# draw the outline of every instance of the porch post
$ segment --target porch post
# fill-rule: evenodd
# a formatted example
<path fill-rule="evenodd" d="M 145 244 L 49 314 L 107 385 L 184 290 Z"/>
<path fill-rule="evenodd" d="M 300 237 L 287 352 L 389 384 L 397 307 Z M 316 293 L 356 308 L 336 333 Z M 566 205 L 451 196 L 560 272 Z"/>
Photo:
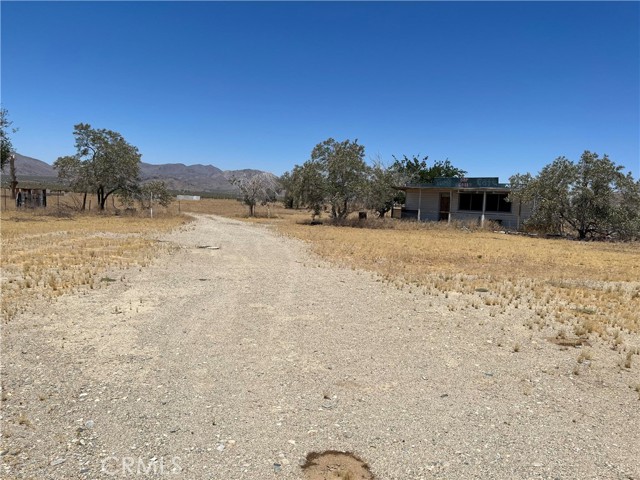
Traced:
<path fill-rule="evenodd" d="M 483 194 L 483 202 L 481 220 L 481 226 L 484 226 L 485 217 L 486 205 L 486 191 L 484 191 Z"/>
<path fill-rule="evenodd" d="M 422 220 L 421 219 L 421 196 L 422 190 L 423 189 L 419 188 L 419 195 L 418 212 L 418 221 Z"/>

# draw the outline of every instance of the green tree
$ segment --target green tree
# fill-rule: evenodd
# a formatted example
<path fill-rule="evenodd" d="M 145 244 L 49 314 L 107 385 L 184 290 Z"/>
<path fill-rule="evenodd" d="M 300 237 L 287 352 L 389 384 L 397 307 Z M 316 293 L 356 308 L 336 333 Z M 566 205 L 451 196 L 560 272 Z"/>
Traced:
<path fill-rule="evenodd" d="M 164 181 L 152 181 L 144 184 L 141 188 L 143 197 L 150 197 L 152 203 L 156 203 L 164 207 L 168 207 L 172 203 L 174 199 L 174 195 L 170 193 Z"/>
<path fill-rule="evenodd" d="M 405 155 L 400 159 L 394 156 L 394 162 L 391 167 L 398 173 L 403 184 L 427 184 L 432 182 L 436 177 L 452 177 L 459 178 L 464 176 L 467 172 L 454 166 L 449 159 L 435 161 L 430 167 L 427 162 L 428 156 L 421 158 L 415 154 L 410 158 Z"/>
<path fill-rule="evenodd" d="M 518 229 L 521 224 L 522 209 L 524 204 L 533 202 L 533 198 L 530 194 L 530 190 L 528 187 L 533 179 L 530 173 L 518 174 L 511 176 L 509 180 L 510 192 L 508 196 L 508 201 L 517 206 L 516 214 L 518 219 Z"/>
<path fill-rule="evenodd" d="M 631 173 L 619 179 L 619 194 L 615 200 L 614 208 L 611 214 L 610 221 L 612 228 L 621 239 L 640 239 L 640 179 L 635 181 Z"/>
<path fill-rule="evenodd" d="M 416 155 L 409 157 L 403 155 L 401 159 L 394 157 L 394 162 L 389 167 L 385 167 L 380 160 L 376 161 L 370 171 L 369 188 L 367 206 L 377 212 L 379 216 L 383 216 L 393 207 L 394 203 L 404 203 L 406 194 L 396 188 L 403 185 L 414 184 L 429 184 L 437 177 L 463 177 L 467 172 L 452 165 L 449 160 L 437 161 L 429 166 L 427 156 L 421 158 Z"/>
<path fill-rule="evenodd" d="M 368 175 L 369 170 L 364 160 L 364 146 L 360 145 L 355 141 L 347 140 L 340 142 L 330 138 L 316 145 L 312 151 L 310 158 L 302 165 L 296 165 L 291 172 L 287 172 L 283 177 L 283 185 L 285 189 L 285 205 L 292 208 L 305 207 L 311 210 L 313 218 L 318 217 L 326 204 L 331 208 L 331 218 L 338 220 L 346 218 L 358 205 L 366 200 Z"/>
<path fill-rule="evenodd" d="M 398 173 L 400 180 L 402 184 L 423 183 L 428 183 L 421 181 L 428 169 L 427 161 L 429 156 L 421 157 L 414 155 L 410 158 L 405 155 L 400 159 L 392 155 L 394 162 L 391 167 L 395 171 Z"/>
<path fill-rule="evenodd" d="M 13 122 L 9 120 L 9 116 L 8 112 L 4 107 L 0 107 L 0 168 L 3 172 L 5 168 L 10 161 L 13 151 L 13 147 L 10 134 L 16 132 L 16 129 L 11 128 Z"/>
<path fill-rule="evenodd" d="M 122 135 L 115 131 L 104 129 L 94 129 L 88 124 L 75 124 L 74 131 L 76 152 L 74 156 L 61 157 L 54 163 L 54 167 L 59 170 L 59 176 L 68 180 L 74 185 L 81 187 L 84 191 L 93 190 L 97 195 L 100 209 L 104 211 L 107 198 L 117 192 L 124 193 L 135 190 L 139 183 L 139 174 L 141 155 L 136 147 L 129 144 Z"/>
<path fill-rule="evenodd" d="M 155 205 L 160 205 L 167 208 L 175 198 L 168 190 L 164 181 L 153 180 L 143 184 L 127 192 L 125 196 L 125 202 L 127 197 L 137 201 L 142 209 L 151 209 Z"/>
<path fill-rule="evenodd" d="M 12 127 L 13 122 L 8 119 L 8 111 L 4 108 L 0 106 L 0 170 L 4 171 L 7 164 L 9 164 L 10 185 L 12 196 L 15 199 L 18 182 L 17 179 L 17 174 L 15 164 L 15 154 L 13 150 L 13 146 L 11 141 L 10 134 L 17 132 L 17 129 L 13 128 Z"/>
<path fill-rule="evenodd" d="M 283 203 L 286 208 L 298 209 L 307 205 L 305 197 L 306 190 L 305 185 L 305 176 L 306 174 L 305 165 L 295 165 L 293 169 L 289 172 L 285 172 L 280 178 L 280 182 L 284 192 L 283 199 Z"/>
<path fill-rule="evenodd" d="M 400 186 L 402 182 L 400 175 L 394 168 L 385 166 L 378 158 L 370 169 L 366 207 L 378 212 L 379 217 L 384 217 L 386 213 L 393 208 L 394 203 L 404 201 L 404 193 L 398 190 L 398 186 Z"/>
<path fill-rule="evenodd" d="M 324 180 L 318 187 L 322 187 L 325 202 L 329 204 L 331 211 L 331 217 L 335 220 L 345 219 L 355 208 L 358 202 L 364 200 L 366 192 L 368 168 L 364 160 L 365 147 L 358 144 L 357 140 L 353 141 L 347 140 L 340 142 L 330 138 L 316 145 L 311 154 L 309 169 L 312 178 L 317 181 Z"/>
<path fill-rule="evenodd" d="M 308 161 L 301 165 L 295 165 L 291 172 L 285 173 L 282 178 L 282 184 L 285 191 L 284 199 L 285 207 L 290 208 L 296 208 L 305 207 L 311 210 L 313 218 L 320 215 L 323 208 L 325 197 L 325 179 L 318 163 Z"/>
<path fill-rule="evenodd" d="M 93 190 L 93 184 L 91 178 L 89 165 L 81 160 L 78 156 L 65 156 L 59 158 L 55 161 L 53 166 L 57 171 L 59 178 L 68 184 L 70 188 L 74 191 L 83 193 L 83 199 L 81 209 L 85 211 L 86 207 L 87 195 L 89 191 Z"/>
<path fill-rule="evenodd" d="M 640 234 L 640 182 L 634 181 L 632 174 L 624 175 L 624 167 L 617 165 L 606 156 L 600 157 L 595 153 L 585 151 L 577 163 L 561 156 L 542 169 L 538 176 L 520 175 L 512 177 L 511 181 L 516 187 L 510 196 L 534 203 L 534 211 L 527 223 L 531 227 L 550 233 L 562 233 L 568 228 L 576 232 L 579 239 L 612 237 L 624 239 L 637 238 Z"/>

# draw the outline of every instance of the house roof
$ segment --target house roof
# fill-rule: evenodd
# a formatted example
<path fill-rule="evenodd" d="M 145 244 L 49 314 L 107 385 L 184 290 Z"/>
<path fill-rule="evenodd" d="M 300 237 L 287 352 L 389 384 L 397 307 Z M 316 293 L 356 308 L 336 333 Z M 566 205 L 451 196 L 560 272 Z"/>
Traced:
<path fill-rule="evenodd" d="M 498 177 L 463 177 L 459 178 L 453 177 L 436 177 L 431 183 L 417 184 L 408 184 L 400 188 L 401 190 L 416 189 L 448 189 L 471 190 L 493 190 L 510 191 L 508 184 L 500 183 Z"/>

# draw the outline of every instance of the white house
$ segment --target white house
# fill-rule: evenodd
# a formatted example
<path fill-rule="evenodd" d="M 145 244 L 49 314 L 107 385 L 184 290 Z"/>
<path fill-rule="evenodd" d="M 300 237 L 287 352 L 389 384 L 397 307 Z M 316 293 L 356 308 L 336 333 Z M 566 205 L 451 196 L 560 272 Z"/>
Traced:
<path fill-rule="evenodd" d="M 456 220 L 477 222 L 482 225 L 486 219 L 500 224 L 508 229 L 518 229 L 524 221 L 531 215 L 532 206 L 518 201 L 512 202 L 506 201 L 510 190 L 509 185 L 500 183 L 496 177 L 450 178 L 435 178 L 432 183 L 400 187 L 406 194 L 405 204 L 400 213 L 400 218 L 411 218 L 423 221 L 447 221 Z"/>

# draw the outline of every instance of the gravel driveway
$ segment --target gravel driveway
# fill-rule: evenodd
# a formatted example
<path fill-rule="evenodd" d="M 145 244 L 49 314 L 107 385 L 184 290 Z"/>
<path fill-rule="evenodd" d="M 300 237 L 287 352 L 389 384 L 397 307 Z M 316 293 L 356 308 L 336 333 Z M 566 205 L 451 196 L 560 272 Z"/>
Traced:
<path fill-rule="evenodd" d="M 572 373 L 580 350 L 560 348 L 524 327 L 519 311 L 505 318 L 491 318 L 481 309 L 463 313 L 448 311 L 449 299 L 392 287 L 370 274 L 331 266 L 309 253 L 303 243 L 277 236 L 269 228 L 203 215 L 192 224 L 162 238 L 170 247 L 150 267 L 109 273 L 117 280 L 104 288 L 61 297 L 55 304 L 34 304 L 37 314 L 22 314 L 3 327 L 3 477 L 45 479 L 147 478 L 222 479 L 302 479 L 301 463 L 309 452 L 331 449 L 352 452 L 367 462 L 377 479 L 477 478 L 532 479 L 640 478 L 640 401 L 629 385 L 638 379 L 638 368 L 620 372 L 599 358 L 599 349 L 580 375 Z"/>

